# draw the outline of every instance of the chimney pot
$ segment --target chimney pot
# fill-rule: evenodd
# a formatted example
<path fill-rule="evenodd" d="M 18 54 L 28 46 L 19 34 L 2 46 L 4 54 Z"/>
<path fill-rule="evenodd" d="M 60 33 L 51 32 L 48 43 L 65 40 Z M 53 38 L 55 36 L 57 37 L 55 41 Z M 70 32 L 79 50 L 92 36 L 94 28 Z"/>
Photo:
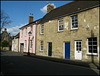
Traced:
<path fill-rule="evenodd" d="M 53 5 L 49 2 L 49 3 L 47 7 L 47 13 L 48 13 L 52 10 L 54 9 L 54 5 Z"/>
<path fill-rule="evenodd" d="M 33 22 L 33 14 L 30 13 L 29 18 L 29 23 Z"/>

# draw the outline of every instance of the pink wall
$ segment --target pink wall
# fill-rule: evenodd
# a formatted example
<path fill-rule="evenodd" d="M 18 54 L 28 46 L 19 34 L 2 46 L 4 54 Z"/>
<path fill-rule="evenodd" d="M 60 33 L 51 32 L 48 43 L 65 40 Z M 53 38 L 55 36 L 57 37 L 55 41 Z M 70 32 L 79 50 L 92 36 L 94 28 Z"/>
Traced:
<path fill-rule="evenodd" d="M 36 49 L 35 51 L 36 44 L 35 41 L 36 43 L 35 39 L 36 41 L 35 37 L 36 39 L 36 25 L 35 24 L 31 24 L 31 25 L 24 27 L 25 28 L 20 29 L 20 33 L 19 44 L 19 53 L 20 51 L 20 44 L 23 43 L 24 43 L 24 51 L 22 52 L 28 52 L 28 46 L 29 42 L 28 44 L 29 35 L 28 37 L 28 32 L 31 31 L 31 26 L 33 26 L 33 29 L 32 27 L 33 31 L 31 37 L 30 35 L 30 40 L 32 40 L 32 49 L 31 47 L 29 51 L 31 52 L 29 53 L 35 53 Z M 25 49 L 25 39 L 27 42 L 27 47 Z M 26 27 L 27 29 L 27 37 L 26 34 Z M 23 37 L 22 34 L 22 29 L 23 29 Z"/>

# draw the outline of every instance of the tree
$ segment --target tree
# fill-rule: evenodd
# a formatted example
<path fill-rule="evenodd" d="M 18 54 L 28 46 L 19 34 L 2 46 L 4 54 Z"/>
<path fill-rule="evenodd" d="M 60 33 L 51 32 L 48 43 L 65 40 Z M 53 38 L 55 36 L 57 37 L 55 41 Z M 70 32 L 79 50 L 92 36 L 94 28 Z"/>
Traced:
<path fill-rule="evenodd" d="M 2 12 L 0 9 L 0 15 L 1 13 L 0 17 L 1 19 L 0 23 L 1 21 L 0 33 L 1 31 L 5 26 L 9 25 L 12 21 L 11 21 L 9 16 L 2 10 Z"/>
<path fill-rule="evenodd" d="M 9 47 L 9 42 L 5 40 L 1 42 L 1 47 Z"/>

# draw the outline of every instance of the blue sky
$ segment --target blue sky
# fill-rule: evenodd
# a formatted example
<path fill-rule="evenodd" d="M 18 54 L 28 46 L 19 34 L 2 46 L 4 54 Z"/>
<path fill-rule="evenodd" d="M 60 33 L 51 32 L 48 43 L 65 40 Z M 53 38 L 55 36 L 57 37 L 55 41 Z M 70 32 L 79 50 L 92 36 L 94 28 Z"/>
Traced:
<path fill-rule="evenodd" d="M 48 2 L 52 3 L 55 7 L 56 8 L 68 3 L 72 1 L 1 1 L 1 10 L 2 10 L 7 14 L 9 15 L 10 19 L 12 22 L 8 27 L 7 25 L 7 30 L 10 34 L 11 32 L 11 35 L 15 35 L 19 32 L 19 28 L 25 25 L 26 24 L 28 24 L 29 14 L 32 13 L 33 13 L 33 17 L 35 17 L 33 19 L 34 21 L 43 17 L 46 13 L 46 6 L 48 3 Z"/>

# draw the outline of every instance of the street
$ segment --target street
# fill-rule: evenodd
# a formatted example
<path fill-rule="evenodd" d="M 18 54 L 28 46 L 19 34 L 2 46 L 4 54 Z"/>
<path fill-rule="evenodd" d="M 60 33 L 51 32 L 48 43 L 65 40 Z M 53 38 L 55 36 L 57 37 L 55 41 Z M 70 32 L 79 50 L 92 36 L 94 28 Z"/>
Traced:
<path fill-rule="evenodd" d="M 22 56 L 15 53 L 14 55 L 14 53 L 10 53 L 5 51 L 6 52 L 1 52 L 1 71 L 2 75 L 98 75 L 96 72 L 89 68 L 78 66 L 67 64 L 60 63 L 49 61 L 44 60 L 31 57 L 26 56 Z"/>

